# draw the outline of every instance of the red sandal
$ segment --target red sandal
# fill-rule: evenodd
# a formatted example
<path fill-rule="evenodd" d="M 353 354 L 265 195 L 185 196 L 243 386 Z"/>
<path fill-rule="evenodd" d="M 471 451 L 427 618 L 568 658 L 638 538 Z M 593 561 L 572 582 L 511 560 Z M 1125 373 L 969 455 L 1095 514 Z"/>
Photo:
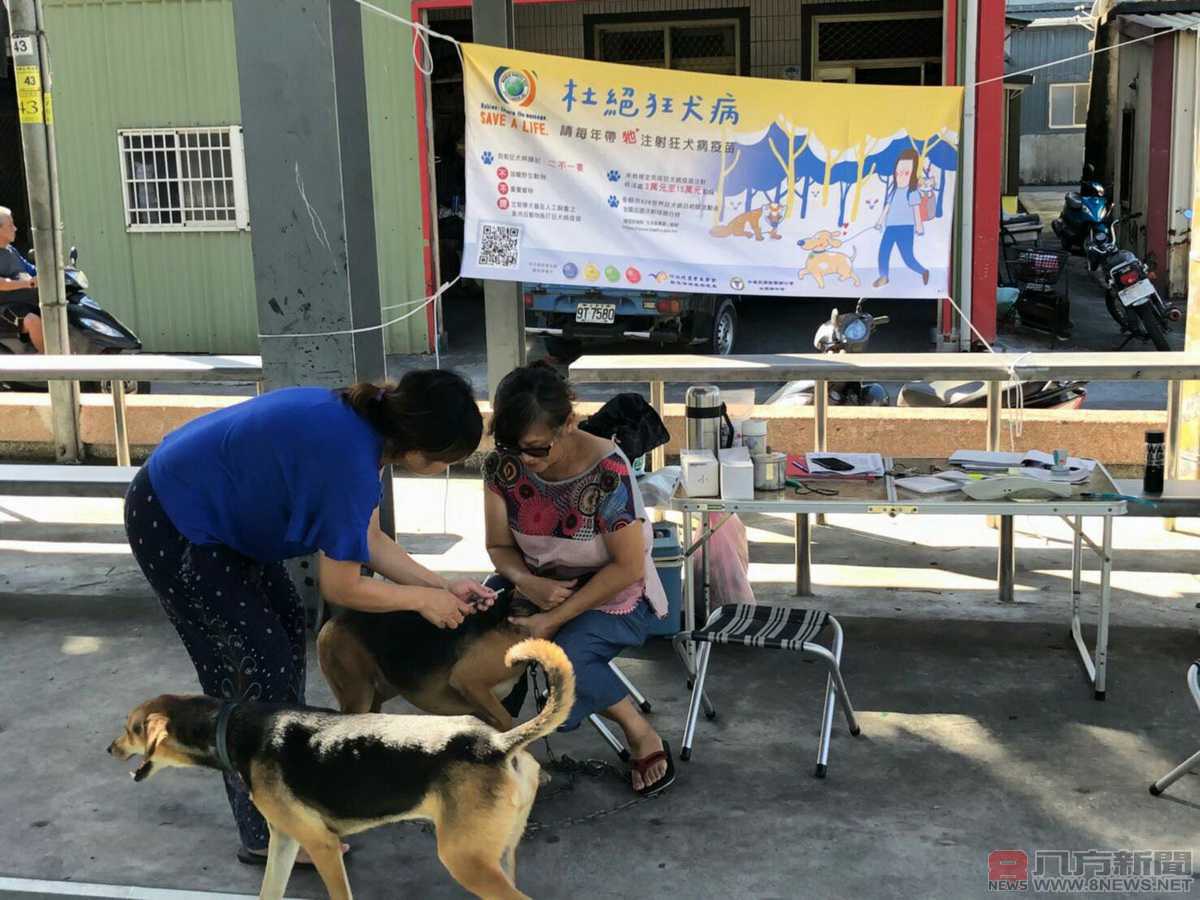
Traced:
<path fill-rule="evenodd" d="M 653 752 L 644 757 L 631 759 L 629 763 L 631 770 L 639 773 L 644 781 L 648 770 L 656 764 L 664 760 L 667 764 L 667 771 L 655 782 L 644 786 L 634 792 L 641 796 L 648 797 L 656 795 L 672 785 L 676 777 L 675 766 L 668 742 L 664 740 L 662 750 Z"/>

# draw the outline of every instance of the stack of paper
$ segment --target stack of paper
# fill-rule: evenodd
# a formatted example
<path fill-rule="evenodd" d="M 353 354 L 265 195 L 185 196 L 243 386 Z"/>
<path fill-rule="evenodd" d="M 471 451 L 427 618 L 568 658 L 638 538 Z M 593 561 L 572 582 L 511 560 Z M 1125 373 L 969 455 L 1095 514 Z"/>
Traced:
<path fill-rule="evenodd" d="M 986 473 L 1003 473 L 1011 469 L 1022 469 L 1021 474 L 1042 480 L 1066 481 L 1072 483 L 1082 483 L 1089 480 L 1096 465 L 1095 459 L 1070 457 L 1067 461 L 1067 470 L 1063 472 L 1053 472 L 1053 455 L 1039 450 L 1033 450 L 1022 453 L 993 451 L 959 450 L 950 457 L 949 462 L 968 471 Z"/>
<path fill-rule="evenodd" d="M 963 482 L 935 476 L 913 476 L 896 479 L 895 484 L 898 488 L 920 494 L 935 494 L 952 492 L 961 490 Z"/>
<path fill-rule="evenodd" d="M 854 477 L 872 476 L 881 477 L 886 473 L 882 457 L 879 453 L 853 453 L 815 452 L 806 454 L 805 459 L 808 471 L 811 476 Z"/>

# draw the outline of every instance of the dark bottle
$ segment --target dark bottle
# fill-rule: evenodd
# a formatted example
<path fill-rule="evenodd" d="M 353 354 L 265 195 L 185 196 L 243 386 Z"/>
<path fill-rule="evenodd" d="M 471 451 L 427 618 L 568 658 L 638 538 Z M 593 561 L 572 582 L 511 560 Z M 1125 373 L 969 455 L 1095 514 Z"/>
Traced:
<path fill-rule="evenodd" d="M 1164 433 L 1160 431 L 1148 431 L 1145 436 L 1146 448 L 1146 458 L 1143 482 L 1143 493 L 1147 495 L 1158 495 L 1162 493 L 1164 486 L 1165 452 L 1164 439 Z"/>

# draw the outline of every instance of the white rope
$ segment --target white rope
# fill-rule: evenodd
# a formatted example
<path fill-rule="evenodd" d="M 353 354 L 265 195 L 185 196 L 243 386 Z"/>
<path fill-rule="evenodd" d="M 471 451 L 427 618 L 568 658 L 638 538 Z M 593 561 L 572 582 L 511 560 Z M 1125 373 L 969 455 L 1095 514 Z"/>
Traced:
<path fill-rule="evenodd" d="M 1016 439 L 1023 435 L 1024 408 L 1023 381 L 1017 369 L 1033 351 L 1024 351 L 1008 367 L 1009 378 L 1002 384 L 1002 401 L 1005 394 L 1013 393 L 1008 420 L 1009 426 L 1010 450 L 1016 451 Z M 993 354 L 999 353 L 977 329 L 952 297 L 947 296 L 942 299 L 950 303 L 987 351 Z M 1003 416 L 1003 405 L 998 415 Z"/>
<path fill-rule="evenodd" d="M 358 334 L 381 330 L 403 321 L 420 312 L 436 300 L 459 280 L 457 278 L 452 281 L 442 284 L 434 294 L 406 304 L 398 304 L 401 306 L 405 305 L 420 304 L 417 308 L 379 325 L 353 329 L 306 333 L 257 334 L 260 339 L 273 338 L 291 338 L 295 339 L 310 338 L 316 338 Z"/>
<path fill-rule="evenodd" d="M 362 8 L 413 29 L 414 34 L 413 57 L 418 70 L 427 76 L 432 74 L 433 62 L 430 47 L 430 37 L 444 40 L 454 45 L 461 63 L 463 58 L 461 42 L 451 36 L 435 31 L 422 23 L 414 22 L 366 0 L 355 0 Z M 977 87 L 1017 76 L 1026 74 L 1124 47 L 1167 34 L 1195 28 L 1195 24 L 1181 24 L 1173 27 L 1097 49 L 1093 47 L 1082 53 L 975 82 L 968 87 Z M 1079 17 L 1081 27 L 1095 29 L 1098 19 L 1094 14 Z"/>
<path fill-rule="evenodd" d="M 463 60 L 461 43 L 455 38 L 433 30 L 421 23 L 414 22 L 401 16 L 365 0 L 355 0 L 362 8 L 396 22 L 409 26 L 414 31 L 413 58 L 418 70 L 427 76 L 432 74 L 434 66 L 429 42 L 430 38 L 442 39 L 454 45 L 461 64 Z"/>
<path fill-rule="evenodd" d="M 1106 52 L 1179 31 L 1195 28 L 1195 25 L 1183 24 L 1136 38 L 1110 45 L 1100 49 L 1093 47 L 1088 51 L 1002 75 L 993 77 L 976 82 L 972 87 L 977 87 L 987 84 L 1030 73 L 1080 59 L 1096 56 L 1100 53 Z"/>

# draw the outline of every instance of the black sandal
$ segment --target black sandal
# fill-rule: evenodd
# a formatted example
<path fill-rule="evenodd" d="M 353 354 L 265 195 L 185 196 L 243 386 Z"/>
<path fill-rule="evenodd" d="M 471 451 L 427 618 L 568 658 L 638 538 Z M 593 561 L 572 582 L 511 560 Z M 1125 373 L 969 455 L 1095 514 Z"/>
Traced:
<path fill-rule="evenodd" d="M 648 797 L 654 796 L 671 786 L 674 782 L 676 777 L 675 766 L 668 742 L 663 739 L 663 749 L 652 753 L 642 758 L 631 759 L 629 764 L 632 771 L 637 771 L 645 780 L 645 774 L 648 769 L 657 763 L 665 760 L 667 764 L 667 770 L 658 780 L 635 791 L 639 796 Z"/>

